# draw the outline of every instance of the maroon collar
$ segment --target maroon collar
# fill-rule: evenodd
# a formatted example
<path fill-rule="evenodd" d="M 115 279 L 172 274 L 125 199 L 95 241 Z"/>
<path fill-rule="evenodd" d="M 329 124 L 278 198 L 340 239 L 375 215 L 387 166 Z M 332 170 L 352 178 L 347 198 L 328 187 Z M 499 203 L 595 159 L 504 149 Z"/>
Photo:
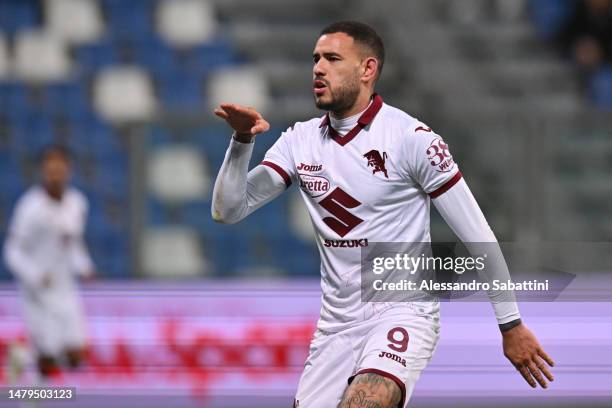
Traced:
<path fill-rule="evenodd" d="M 379 95 L 375 93 L 373 96 L 373 101 L 360 117 L 356 126 L 344 136 L 341 136 L 330 124 L 329 112 L 326 114 L 319 127 L 328 126 L 329 132 L 333 140 L 343 146 L 350 142 L 362 129 L 371 123 L 382 107 L 383 101 Z"/>

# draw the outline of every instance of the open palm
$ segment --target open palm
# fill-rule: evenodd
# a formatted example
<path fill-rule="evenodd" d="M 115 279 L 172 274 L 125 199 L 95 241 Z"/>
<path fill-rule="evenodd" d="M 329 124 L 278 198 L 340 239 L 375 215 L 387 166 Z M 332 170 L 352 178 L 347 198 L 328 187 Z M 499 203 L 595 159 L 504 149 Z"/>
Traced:
<path fill-rule="evenodd" d="M 224 103 L 214 110 L 215 115 L 224 119 L 235 132 L 240 135 L 254 135 L 268 131 L 270 127 L 269 123 L 263 118 L 261 114 L 254 109 L 245 107 L 235 104 Z"/>

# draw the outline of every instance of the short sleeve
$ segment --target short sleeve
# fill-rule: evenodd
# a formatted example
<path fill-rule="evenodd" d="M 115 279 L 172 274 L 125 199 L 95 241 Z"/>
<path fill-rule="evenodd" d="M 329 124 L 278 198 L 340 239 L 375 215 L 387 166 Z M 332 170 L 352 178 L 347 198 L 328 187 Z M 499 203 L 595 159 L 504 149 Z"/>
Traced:
<path fill-rule="evenodd" d="M 443 139 L 429 128 L 422 124 L 418 124 L 413 126 L 409 133 L 405 146 L 406 150 L 405 155 L 409 160 L 405 167 L 409 176 L 419 184 L 425 193 L 427 193 L 431 198 L 435 198 L 439 196 L 449 189 L 462 178 L 461 173 L 451 154 L 449 146 Z"/>
<path fill-rule="evenodd" d="M 287 187 L 289 187 L 295 178 L 295 167 L 290 142 L 292 133 L 292 129 L 290 128 L 281 134 L 281 135 L 271 148 L 266 153 L 264 159 L 260 164 L 270 168 L 280 176 L 284 181 Z"/>

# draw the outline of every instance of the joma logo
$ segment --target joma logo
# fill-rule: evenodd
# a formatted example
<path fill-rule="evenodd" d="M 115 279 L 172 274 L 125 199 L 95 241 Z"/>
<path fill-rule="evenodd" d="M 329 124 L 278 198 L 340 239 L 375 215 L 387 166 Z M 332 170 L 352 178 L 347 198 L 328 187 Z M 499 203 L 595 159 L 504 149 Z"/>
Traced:
<path fill-rule="evenodd" d="M 378 356 L 378 357 L 383 358 L 388 358 L 406 367 L 406 360 L 394 354 L 388 352 L 382 351 Z"/>
<path fill-rule="evenodd" d="M 306 171 L 311 172 L 321 171 L 324 165 L 320 164 L 306 164 L 302 162 L 301 162 L 297 169 L 298 170 Z"/>

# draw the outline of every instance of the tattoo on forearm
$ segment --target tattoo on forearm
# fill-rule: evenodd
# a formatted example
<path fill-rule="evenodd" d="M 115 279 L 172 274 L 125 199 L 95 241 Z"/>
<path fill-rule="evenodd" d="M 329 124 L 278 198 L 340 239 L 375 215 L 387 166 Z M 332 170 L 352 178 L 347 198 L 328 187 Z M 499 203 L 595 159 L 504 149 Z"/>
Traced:
<path fill-rule="evenodd" d="M 341 405 L 341 407 L 360 408 L 382 408 L 381 404 L 371 399 L 376 397 L 373 395 L 366 395 L 365 391 L 359 390 L 346 399 L 346 405 Z"/>
<path fill-rule="evenodd" d="M 374 373 L 359 374 L 347 389 L 338 408 L 396 408 L 401 400 L 401 391 L 396 383 L 389 379 Z"/>

